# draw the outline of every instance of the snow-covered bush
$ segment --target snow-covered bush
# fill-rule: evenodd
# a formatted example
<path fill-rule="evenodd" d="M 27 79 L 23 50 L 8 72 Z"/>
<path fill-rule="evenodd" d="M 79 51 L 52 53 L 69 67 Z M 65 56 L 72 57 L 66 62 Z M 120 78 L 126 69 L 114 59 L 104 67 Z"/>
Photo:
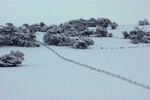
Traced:
<path fill-rule="evenodd" d="M 129 39 L 132 41 L 130 42 L 135 44 L 142 43 L 150 43 L 150 32 L 147 32 L 140 29 L 135 29 L 137 30 L 130 31 L 129 33 L 127 32 L 123 32 L 124 37 L 125 39 Z"/>
<path fill-rule="evenodd" d="M 87 20 L 81 18 L 78 20 L 70 20 L 68 23 L 70 26 L 75 28 L 76 30 L 81 31 L 85 30 L 87 27 L 97 27 L 97 26 L 101 27 L 105 29 L 110 26 L 111 26 L 113 30 L 114 29 L 119 25 L 115 22 L 112 23 L 110 19 L 106 18 L 102 18 L 94 19 L 96 18 L 91 18 Z"/>
<path fill-rule="evenodd" d="M 45 32 L 50 28 L 43 22 L 39 22 L 41 23 L 37 23 L 35 24 L 29 25 L 28 29 L 29 29 L 31 33 L 40 32 Z"/>
<path fill-rule="evenodd" d="M 88 45 L 85 41 L 78 39 L 76 39 L 73 41 L 72 48 L 81 49 L 85 49 L 89 46 Z"/>
<path fill-rule="evenodd" d="M 49 45 L 53 45 L 64 46 L 70 46 L 71 44 L 71 38 L 70 37 L 63 34 L 52 34 L 46 33 L 43 38 L 44 42 L 45 43 Z"/>
<path fill-rule="evenodd" d="M 106 29 L 102 28 L 100 28 L 100 27 L 96 29 L 95 36 L 98 37 L 107 37 L 108 31 Z"/>
<path fill-rule="evenodd" d="M 130 37 L 129 33 L 126 31 L 125 31 L 122 33 L 124 37 L 124 39 L 129 39 Z"/>
<path fill-rule="evenodd" d="M 72 43 L 71 47 L 73 48 L 80 49 L 85 49 L 89 47 L 87 46 L 94 45 L 94 41 L 91 39 L 87 38 L 83 37 L 85 38 L 76 38 L 72 39 Z"/>
<path fill-rule="evenodd" d="M 101 27 L 105 29 L 109 26 L 111 25 L 111 21 L 107 18 L 98 18 L 97 20 L 97 24 L 100 28 Z"/>
<path fill-rule="evenodd" d="M 40 23 L 33 24 L 31 25 L 27 24 L 23 24 L 22 26 L 24 30 L 26 29 L 27 30 L 31 33 L 34 34 L 36 32 L 47 32 L 51 27 L 46 25 L 44 22 L 40 22 Z"/>
<path fill-rule="evenodd" d="M 17 52 L 11 51 L 11 53 L 9 54 L 3 55 L 5 56 L 0 56 L 0 67 L 13 67 L 19 65 L 17 64 L 21 64 L 24 59 L 24 54 L 18 51 Z"/>
<path fill-rule="evenodd" d="M 67 30 L 66 29 L 64 33 L 68 36 L 72 37 L 79 36 L 80 35 L 80 31 L 79 33 L 76 29 L 73 28 L 71 28 Z"/>
<path fill-rule="evenodd" d="M 88 46 L 90 45 L 94 45 L 95 42 L 93 40 L 86 37 L 79 38 L 81 39 L 81 40 L 86 42 Z"/>
<path fill-rule="evenodd" d="M 103 29 L 105 29 L 110 26 L 111 27 L 114 29 L 117 27 L 117 23 L 113 22 L 113 24 L 109 19 L 105 18 L 98 18 L 100 19 L 91 18 L 88 20 L 86 20 L 81 18 L 76 20 L 71 20 L 65 23 L 62 23 L 58 25 L 53 25 L 49 26 L 47 31 L 46 31 L 47 33 L 56 34 L 60 34 L 64 33 L 69 36 L 73 37 L 75 36 L 79 36 L 82 32 L 85 36 L 84 32 L 85 33 L 88 35 L 92 34 L 94 33 L 88 32 L 87 33 L 87 28 L 90 27 L 96 27 L 98 26 L 102 28 Z M 32 28 L 30 24 L 30 26 L 29 28 L 31 29 L 28 30 L 34 30 L 39 31 L 39 26 L 43 28 L 45 24 L 40 25 L 42 24 L 37 25 L 39 24 L 34 24 L 33 26 L 32 24 Z"/>
<path fill-rule="evenodd" d="M 138 23 L 139 26 L 148 25 L 150 25 L 149 21 L 146 19 L 142 20 L 141 19 Z"/>
<path fill-rule="evenodd" d="M 21 34 L 20 32 L 17 37 L 14 37 L 16 38 L 12 40 L 15 40 L 17 44 L 15 45 L 26 47 L 39 47 L 40 45 L 36 40 L 36 36 L 34 34 L 28 33 L 24 34 L 24 33 Z"/>
<path fill-rule="evenodd" d="M 112 29 L 116 29 L 118 25 L 116 22 L 112 22 L 114 23 L 111 23 L 111 27 Z"/>
<path fill-rule="evenodd" d="M 84 31 L 80 32 L 80 36 L 84 36 L 82 37 L 86 36 L 89 36 L 94 34 L 94 32 L 87 29 Z"/>
<path fill-rule="evenodd" d="M 90 20 L 84 20 L 85 25 L 88 27 L 96 27 L 98 23 L 97 24 L 97 19 L 93 18 L 88 19 Z"/>
<path fill-rule="evenodd" d="M 38 24 L 42 27 L 46 26 L 47 25 L 43 22 L 41 22 Z"/>
<path fill-rule="evenodd" d="M 46 43 L 48 45 L 64 46 L 70 46 L 74 48 L 86 48 L 90 45 L 94 45 L 94 41 L 88 38 L 83 37 L 81 38 L 71 38 L 70 36 L 66 36 L 66 34 L 54 34 L 46 33 L 43 38 L 45 44 Z"/>
<path fill-rule="evenodd" d="M 10 23 L 8 26 L 5 26 L 0 29 L 0 45 L 7 46 L 18 46 L 33 47 L 37 47 L 40 45 L 36 42 L 35 38 L 36 39 L 35 35 L 27 32 L 28 33 L 23 33 L 20 29 L 16 27 L 11 25 Z"/>
<path fill-rule="evenodd" d="M 47 32 L 47 33 L 52 34 L 59 34 L 63 33 L 62 28 L 56 25 L 52 25 L 51 27 Z"/>

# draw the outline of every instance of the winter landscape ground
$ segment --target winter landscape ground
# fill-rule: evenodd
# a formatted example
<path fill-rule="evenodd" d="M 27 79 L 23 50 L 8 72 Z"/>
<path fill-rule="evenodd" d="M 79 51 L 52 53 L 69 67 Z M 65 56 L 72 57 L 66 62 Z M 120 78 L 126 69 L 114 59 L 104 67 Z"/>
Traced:
<path fill-rule="evenodd" d="M 56 56 L 56 55 L 43 46 L 33 48 L 31 47 L 27 48 L 23 47 L 16 47 L 6 46 L 0 48 L 0 54 L 7 54 L 12 50 L 16 51 L 19 50 L 25 54 L 25 61 L 18 67 L 12 67 L 0 68 L 0 100 L 149 100 L 150 96 L 150 91 L 146 89 L 137 86 L 107 75 L 93 71 L 65 61 Z M 110 38 L 106 37 L 103 38 L 91 37 L 96 43 L 86 49 L 75 49 L 67 47 L 57 46 L 49 46 L 65 57 L 85 64 L 91 65 L 97 68 L 103 69 L 137 81 L 146 85 L 150 85 L 150 66 L 149 68 L 150 63 L 149 59 L 150 55 L 150 48 L 149 44 L 133 44 L 127 39 L 123 39 L 122 31 L 130 30 L 134 29 L 135 25 L 121 25 L 115 30 L 109 30 L 109 32 L 112 32 L 114 36 Z M 39 32 L 36 33 L 38 41 L 43 41 L 43 33 Z M 144 30 L 150 31 L 150 26 L 145 26 Z M 120 38 L 114 38 L 118 36 Z M 136 48 L 129 48 L 134 47 Z"/>
<path fill-rule="evenodd" d="M 150 0 L 0 0 L 0 100 L 150 100 L 150 21 L 150 15 L 149 11 L 150 7 Z"/>

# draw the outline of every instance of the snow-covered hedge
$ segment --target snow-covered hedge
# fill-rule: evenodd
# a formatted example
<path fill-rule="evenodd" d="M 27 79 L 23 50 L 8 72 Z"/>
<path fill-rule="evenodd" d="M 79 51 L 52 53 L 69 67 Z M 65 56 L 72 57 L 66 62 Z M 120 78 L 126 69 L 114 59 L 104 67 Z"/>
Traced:
<path fill-rule="evenodd" d="M 64 46 L 70 46 L 74 48 L 87 48 L 89 45 L 93 45 L 94 43 L 94 41 L 88 38 L 82 38 L 84 37 L 80 38 L 72 38 L 68 36 L 67 36 L 64 34 L 54 34 L 46 33 L 43 38 L 45 44 L 46 43 L 48 45 Z"/>
<path fill-rule="evenodd" d="M 125 31 L 126 32 L 123 32 L 124 37 L 125 39 L 129 39 L 132 41 L 130 42 L 135 44 L 142 43 L 150 43 L 150 32 L 147 32 L 140 29 L 135 29 L 137 30 L 130 31 L 129 33 Z"/>
<path fill-rule="evenodd" d="M 18 51 L 17 52 L 11 51 L 11 53 L 9 54 L 3 55 L 5 56 L 0 56 L 0 67 L 14 67 L 18 65 L 19 64 L 21 64 L 24 59 L 24 54 Z"/>
<path fill-rule="evenodd" d="M 47 30 L 48 33 L 55 34 L 59 34 L 64 33 L 69 36 L 79 36 L 81 34 L 86 36 L 86 35 L 88 36 L 92 34 L 94 33 L 91 31 L 87 31 L 87 28 L 90 27 L 99 27 L 103 29 L 107 30 L 108 27 L 111 27 L 112 29 L 116 29 L 118 25 L 116 22 L 113 22 L 111 21 L 107 18 L 102 18 L 94 19 L 96 18 L 91 18 L 87 20 L 81 18 L 76 20 L 71 20 L 65 23 L 61 23 L 60 25 L 53 25 L 49 26 L 49 30 Z M 36 26 L 38 26 L 37 24 Z"/>

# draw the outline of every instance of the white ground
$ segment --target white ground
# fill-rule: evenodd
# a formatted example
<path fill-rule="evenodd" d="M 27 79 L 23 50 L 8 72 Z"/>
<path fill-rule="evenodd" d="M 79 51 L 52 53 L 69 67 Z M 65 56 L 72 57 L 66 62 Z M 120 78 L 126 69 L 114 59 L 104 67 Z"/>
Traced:
<path fill-rule="evenodd" d="M 59 58 L 54 54 L 42 46 L 39 48 L 33 48 L 11 47 L 2 47 L 0 50 L 0 54 L 5 54 L 10 52 L 10 50 L 18 50 L 22 51 L 25 55 L 25 60 L 21 66 L 22 67 L 4 68 L 0 68 L 0 100 L 149 100 L 150 96 L 150 91 L 123 81 L 103 74 L 86 69 L 74 64 L 66 62 Z M 149 47 L 145 48 L 124 49 L 106 50 L 100 50 L 101 47 L 107 48 L 124 46 L 135 46 L 129 42 L 129 40 L 120 39 L 112 38 L 93 38 L 96 44 L 85 50 L 74 49 L 67 47 L 62 47 L 50 46 L 55 50 L 64 56 L 75 60 L 83 63 L 91 65 L 95 67 L 104 69 L 108 71 L 116 73 L 134 80 L 136 80 L 145 84 L 150 84 L 150 60 L 149 62 L 150 52 L 149 54 L 150 49 Z M 121 26 L 116 30 L 112 31 L 114 35 L 122 37 L 121 32 L 125 30 L 129 30 L 134 28 L 131 26 Z M 41 40 L 41 35 L 39 35 L 39 39 Z M 139 44 L 140 46 L 144 44 Z M 149 26 L 146 29 L 150 28 Z"/>

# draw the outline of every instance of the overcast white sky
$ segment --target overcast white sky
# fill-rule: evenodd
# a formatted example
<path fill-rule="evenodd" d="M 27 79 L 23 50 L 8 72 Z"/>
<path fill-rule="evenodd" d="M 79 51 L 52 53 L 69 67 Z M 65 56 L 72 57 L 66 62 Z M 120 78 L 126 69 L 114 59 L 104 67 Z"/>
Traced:
<path fill-rule="evenodd" d="M 144 19 L 145 18 L 150 19 L 150 11 L 149 13 L 150 7 L 150 0 L 0 0 L 0 24 L 3 24 L 7 22 L 11 22 L 20 25 L 24 23 L 34 23 L 42 21 L 48 24 L 56 24 L 67 21 L 71 19 L 81 18 L 85 18 L 96 17 L 94 18 L 103 17 L 107 17 L 119 23 L 120 24 L 129 24 L 138 23 L 136 22 L 140 19 Z"/>

